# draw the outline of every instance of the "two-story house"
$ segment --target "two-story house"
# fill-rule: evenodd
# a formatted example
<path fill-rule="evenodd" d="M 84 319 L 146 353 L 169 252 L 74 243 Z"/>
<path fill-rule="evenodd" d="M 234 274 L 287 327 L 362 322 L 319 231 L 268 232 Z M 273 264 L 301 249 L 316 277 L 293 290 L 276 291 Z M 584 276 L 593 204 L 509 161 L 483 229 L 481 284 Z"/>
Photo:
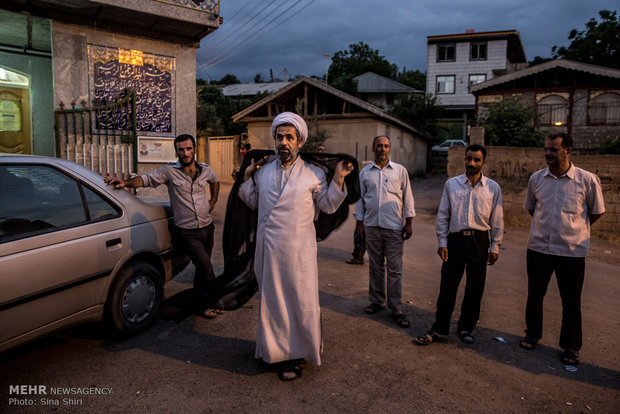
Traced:
<path fill-rule="evenodd" d="M 441 123 L 448 132 L 442 138 L 466 139 L 468 120 L 473 118 L 475 106 L 475 98 L 470 92 L 471 86 L 526 67 L 527 62 L 519 32 L 514 30 L 483 32 L 468 30 L 463 34 L 427 36 L 427 64 L 426 93 L 436 95 L 439 103 L 445 110 Z"/>

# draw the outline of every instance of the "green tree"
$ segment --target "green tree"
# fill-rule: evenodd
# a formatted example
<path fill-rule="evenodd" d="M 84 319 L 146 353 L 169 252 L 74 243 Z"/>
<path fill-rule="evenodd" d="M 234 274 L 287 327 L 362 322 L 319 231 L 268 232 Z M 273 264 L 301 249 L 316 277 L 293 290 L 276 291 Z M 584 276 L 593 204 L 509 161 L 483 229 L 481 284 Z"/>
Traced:
<path fill-rule="evenodd" d="M 416 94 L 410 95 L 392 108 L 391 113 L 401 119 L 418 129 L 435 137 L 439 131 L 437 121 L 443 112 L 443 108 L 438 105 L 436 96 L 429 94 Z"/>
<path fill-rule="evenodd" d="M 215 83 L 225 85 L 237 84 L 241 83 L 238 78 L 234 75 L 230 74 L 227 74 L 218 81 Z"/>
<path fill-rule="evenodd" d="M 580 31 L 574 29 L 570 31 L 568 38 L 571 42 L 568 47 L 564 47 L 552 46 L 552 52 L 555 58 L 565 58 L 581 62 L 614 68 L 620 68 L 620 21 L 615 11 L 605 10 L 599 10 L 600 22 L 593 17 L 586 24 L 586 30 Z"/>
<path fill-rule="evenodd" d="M 426 88 L 426 74 L 418 70 L 407 70 L 404 66 L 402 71 L 398 73 L 396 80 L 415 89 L 424 91 Z"/>
<path fill-rule="evenodd" d="M 485 128 L 486 140 L 487 145 L 526 147 L 526 146 L 535 147 L 541 146 L 544 140 L 544 132 L 535 128 L 533 123 L 535 111 L 534 108 L 523 106 L 520 102 L 518 97 L 510 97 L 490 104 L 480 117 L 478 124 Z"/>
<path fill-rule="evenodd" d="M 617 137 L 606 137 L 601 144 L 599 148 L 599 154 L 620 154 L 620 137 L 616 136 Z"/>
<path fill-rule="evenodd" d="M 225 128 L 222 122 L 222 114 L 226 113 L 226 108 L 229 104 L 229 100 L 222 93 L 220 89 L 213 85 L 208 85 L 201 88 L 198 93 L 197 120 L 197 128 L 199 135 L 216 136 L 221 135 L 225 135 Z"/>
<path fill-rule="evenodd" d="M 197 121 L 197 129 L 200 133 L 208 136 L 231 135 L 237 135 L 246 131 L 246 125 L 239 123 L 232 122 L 232 116 L 248 107 L 268 95 L 267 91 L 250 98 L 246 98 L 232 99 L 223 95 L 222 91 L 217 87 L 213 85 L 208 85 L 200 89 L 198 96 Z"/>
<path fill-rule="evenodd" d="M 553 58 L 545 58 L 540 56 L 536 56 L 529 62 L 528 63 L 529 67 L 535 66 L 546 62 L 549 61 L 553 60 Z"/>
<path fill-rule="evenodd" d="M 361 41 L 350 45 L 347 51 L 339 51 L 334 54 L 327 76 L 329 85 L 353 95 L 357 92 L 357 83 L 352 78 L 370 71 L 394 80 L 398 72 L 398 66 L 391 63 L 379 54 L 378 50 L 373 49 L 365 43 Z"/>
<path fill-rule="evenodd" d="M 328 130 L 324 128 L 320 127 L 319 121 L 317 117 L 311 117 L 307 120 L 308 130 L 308 136 L 306 142 L 300 151 L 307 152 L 316 152 L 319 146 L 324 145 L 325 143 L 331 136 Z"/>

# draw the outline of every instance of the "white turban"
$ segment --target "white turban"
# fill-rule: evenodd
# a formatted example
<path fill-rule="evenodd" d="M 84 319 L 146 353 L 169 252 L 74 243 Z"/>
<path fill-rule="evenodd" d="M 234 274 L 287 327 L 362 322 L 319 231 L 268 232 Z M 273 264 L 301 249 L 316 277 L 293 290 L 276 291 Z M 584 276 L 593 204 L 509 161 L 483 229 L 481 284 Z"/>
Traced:
<path fill-rule="evenodd" d="M 273 139 L 275 139 L 277 127 L 284 124 L 290 124 L 294 126 L 298 133 L 298 135 L 302 145 L 306 142 L 308 135 L 308 129 L 306 123 L 302 117 L 294 113 L 290 112 L 284 112 L 279 114 L 274 118 L 271 129 Z"/>

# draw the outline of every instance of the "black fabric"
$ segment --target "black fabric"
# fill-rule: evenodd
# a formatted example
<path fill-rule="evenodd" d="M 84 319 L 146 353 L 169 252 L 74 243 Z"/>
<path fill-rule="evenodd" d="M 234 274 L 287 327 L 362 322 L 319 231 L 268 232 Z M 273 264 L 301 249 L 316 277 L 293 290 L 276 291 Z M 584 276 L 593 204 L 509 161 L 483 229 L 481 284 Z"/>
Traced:
<path fill-rule="evenodd" d="M 238 196 L 239 187 L 243 182 L 243 174 L 253 159 L 256 163 L 262 159 L 270 160 L 276 153 L 272 150 L 252 150 L 246 154 L 228 198 L 223 233 L 224 272 L 215 279 L 208 292 L 202 294 L 191 289 L 179 293 L 165 301 L 162 310 L 162 317 L 179 321 L 194 313 L 200 313 L 206 309 L 215 307 L 228 310 L 238 309 L 250 299 L 259 290 L 253 268 L 253 262 L 256 243 L 257 219 L 257 210 L 250 209 Z M 349 214 L 349 205 L 357 202 L 360 196 L 358 163 L 354 157 L 346 154 L 300 153 L 302 159 L 319 167 L 325 172 L 329 184 L 332 180 L 336 166 L 342 160 L 350 161 L 355 169 L 344 179 L 347 190 L 347 196 L 336 212 L 332 214 L 326 214 L 321 211 L 315 221 L 317 242 L 326 239 L 329 234 L 345 222 Z"/>

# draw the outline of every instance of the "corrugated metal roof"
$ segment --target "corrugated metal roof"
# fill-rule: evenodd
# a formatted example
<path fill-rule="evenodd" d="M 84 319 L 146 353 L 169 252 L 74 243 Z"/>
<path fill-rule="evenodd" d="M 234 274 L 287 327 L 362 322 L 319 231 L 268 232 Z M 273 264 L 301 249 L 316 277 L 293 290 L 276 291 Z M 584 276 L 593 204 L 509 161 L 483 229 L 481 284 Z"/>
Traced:
<path fill-rule="evenodd" d="M 256 95 L 260 92 L 272 93 L 277 91 L 290 84 L 292 82 L 272 82 L 270 83 L 262 83 L 240 84 L 236 84 L 228 85 L 221 89 L 223 94 L 226 96 L 252 96 Z"/>
<path fill-rule="evenodd" d="M 562 68 L 572 70 L 579 71 L 596 75 L 620 79 L 620 70 L 593 65 L 565 59 L 557 59 L 534 66 L 502 76 L 480 83 L 471 86 L 470 91 L 473 93 L 481 91 L 491 87 L 514 81 L 515 80 L 556 68 Z"/>
<path fill-rule="evenodd" d="M 404 128 L 414 133 L 418 136 L 429 141 L 433 138 L 425 132 L 419 130 L 396 117 L 365 101 L 350 95 L 333 87 L 305 76 L 301 76 L 285 87 L 255 103 L 244 110 L 232 116 L 234 122 L 242 122 L 241 119 L 249 115 L 256 110 L 282 95 L 292 90 L 301 84 L 306 83 L 312 86 L 325 91 L 329 93 L 353 104 L 369 112 L 382 119 L 387 120 Z"/>
<path fill-rule="evenodd" d="M 357 87 L 357 91 L 360 93 L 412 93 L 419 92 L 423 93 L 423 91 L 419 91 L 411 87 L 372 72 L 368 72 L 353 78 L 358 82 Z"/>

